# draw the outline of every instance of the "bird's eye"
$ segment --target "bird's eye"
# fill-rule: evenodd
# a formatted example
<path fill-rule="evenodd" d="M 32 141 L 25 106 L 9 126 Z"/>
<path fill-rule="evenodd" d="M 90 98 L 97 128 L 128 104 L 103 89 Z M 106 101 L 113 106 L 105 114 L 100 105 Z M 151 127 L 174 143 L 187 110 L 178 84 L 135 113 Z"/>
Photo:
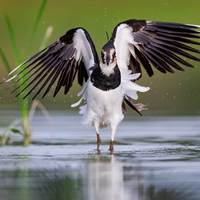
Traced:
<path fill-rule="evenodd" d="M 105 56 L 103 52 L 101 52 L 101 58 L 103 63 L 107 62 L 106 61 L 104 58 Z"/>
<path fill-rule="evenodd" d="M 113 53 L 113 58 L 117 57 L 116 56 L 116 52 Z"/>

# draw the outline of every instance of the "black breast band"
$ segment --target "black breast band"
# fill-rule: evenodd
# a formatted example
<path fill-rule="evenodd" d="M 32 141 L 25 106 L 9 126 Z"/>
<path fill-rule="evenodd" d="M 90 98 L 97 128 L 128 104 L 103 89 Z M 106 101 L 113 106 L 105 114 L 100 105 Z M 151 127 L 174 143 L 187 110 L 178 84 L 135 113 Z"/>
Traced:
<path fill-rule="evenodd" d="M 113 73 L 108 76 L 102 73 L 102 70 L 98 67 L 94 69 L 91 75 L 91 81 L 95 87 L 96 87 L 104 91 L 106 91 L 117 88 L 120 84 L 121 82 L 121 78 L 120 71 L 118 67 L 119 66 L 115 66 L 114 71 L 114 73 Z"/>

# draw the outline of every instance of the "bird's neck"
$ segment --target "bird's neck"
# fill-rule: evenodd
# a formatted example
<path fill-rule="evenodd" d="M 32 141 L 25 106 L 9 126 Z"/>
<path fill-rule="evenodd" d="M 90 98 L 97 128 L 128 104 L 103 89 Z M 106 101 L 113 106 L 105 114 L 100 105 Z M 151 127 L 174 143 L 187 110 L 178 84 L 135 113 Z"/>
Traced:
<path fill-rule="evenodd" d="M 114 73 L 114 69 L 116 65 L 114 64 L 110 64 L 108 67 L 106 64 L 100 63 L 100 66 L 102 73 L 108 76 Z"/>

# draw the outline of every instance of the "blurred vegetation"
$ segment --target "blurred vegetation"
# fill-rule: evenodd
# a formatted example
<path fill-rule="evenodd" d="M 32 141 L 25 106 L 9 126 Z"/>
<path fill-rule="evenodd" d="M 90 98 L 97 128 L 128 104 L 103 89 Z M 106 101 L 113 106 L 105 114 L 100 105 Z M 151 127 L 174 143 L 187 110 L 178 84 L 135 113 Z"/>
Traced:
<path fill-rule="evenodd" d="M 10 132 L 11 132 L 24 135 L 24 144 L 25 146 L 29 144 L 29 141 L 31 133 L 29 124 L 29 120 L 28 101 L 28 97 L 25 102 L 22 95 L 21 95 L 17 97 L 18 102 L 19 102 L 22 114 L 22 118 L 21 119 L 17 119 L 8 126 L 2 135 L 0 135 L 0 143 L 5 144 L 3 143 L 8 143 L 10 139 Z M 16 66 L 20 65 L 20 61 L 19 52 L 17 48 L 15 36 L 15 33 L 13 29 L 12 24 L 8 16 L 8 15 L 5 14 L 5 19 L 8 30 L 9 35 L 10 37 L 11 45 L 13 52 L 15 60 Z M 28 53 L 27 56 L 30 56 L 32 51 L 34 41 L 36 34 L 37 29 L 46 4 L 47 0 L 43 0 L 36 18 L 31 36 L 30 45 L 28 49 Z M 6 70 L 7 68 L 7 73 L 9 73 L 13 70 L 11 68 L 8 60 L 2 49 L 0 47 L 0 56 L 1 56 L 4 63 Z M 27 87 L 27 83 L 25 83 L 26 77 L 23 77 L 25 73 L 26 72 L 22 72 L 19 77 L 20 79 L 19 84 L 20 84 L 24 83 L 21 87 L 22 90 Z M 44 46 L 51 34 L 52 30 L 52 28 L 51 27 L 50 33 L 46 34 L 42 41 L 41 47 L 42 46 Z M 23 134 L 18 130 L 14 128 L 18 123 L 22 123 L 23 129 Z M 15 92 L 17 95 L 20 91 L 16 86 L 15 84 L 14 86 Z M 26 89 L 24 93 L 23 91 L 23 95 L 24 95 L 28 94 Z M 21 72 L 17 69 L 17 73 Z M 13 79 L 12 82 L 14 83 Z M 48 29 L 47 30 L 49 33 Z"/>
<path fill-rule="evenodd" d="M 53 26 L 54 30 L 51 38 L 47 44 L 51 44 L 61 36 L 68 30 L 75 27 L 84 27 L 90 34 L 96 46 L 98 53 L 107 40 L 106 31 L 111 34 L 116 24 L 122 21 L 133 18 L 138 19 L 143 19 L 155 21 L 161 21 L 176 22 L 194 24 L 200 24 L 200 0 L 184 0 L 180 1 L 168 0 L 154 0 L 150 1 L 146 0 L 136 0 L 132 1 L 128 0 L 121 1 L 117 0 L 113 0 L 109 1 L 103 0 L 94 1 L 90 0 L 68 0 L 70 1 L 62 0 L 54 1 L 50 0 L 47 4 L 44 12 L 38 25 L 38 29 L 32 49 L 32 53 L 38 52 L 38 47 L 42 40 L 44 33 L 49 26 Z M 159 115 L 168 113 L 182 115 L 191 114 L 196 115 L 200 114 L 200 92 L 199 85 L 200 63 L 192 61 L 196 68 L 192 69 L 185 67 L 185 73 L 177 71 L 175 74 L 162 74 L 154 70 L 155 74 L 151 79 L 143 72 L 143 77 L 137 84 L 151 87 L 151 90 L 145 93 L 139 93 L 139 99 L 135 102 L 141 102 L 148 105 L 149 111 L 142 113 L 145 115 L 152 111 Z M 12 52 L 4 18 L 5 11 L 11 19 L 17 42 L 17 46 L 19 50 L 20 61 L 27 60 L 27 52 L 30 43 L 33 25 L 35 20 L 36 14 L 41 4 L 39 0 L 32 1 L 28 0 L 8 0 L 10 1 L 2 0 L 0 8 L 0 20 L 1 32 L 0 43 L 11 64 L 12 68 L 15 68 L 14 56 Z M 70 104 L 78 100 L 76 95 L 80 88 L 76 82 L 69 94 L 65 96 L 62 90 L 57 97 L 53 99 L 51 91 L 49 95 L 42 102 L 46 105 L 50 105 L 49 108 L 53 109 L 55 108 L 70 109 Z M 18 103 L 14 96 L 10 96 L 8 91 L 2 92 L 5 87 L 1 85 L 0 88 L 1 93 L 0 98 L 0 107 L 11 103 L 17 105 Z M 4 67 L 2 60 L 0 60 L 0 70 L 1 78 L 7 74 Z"/>

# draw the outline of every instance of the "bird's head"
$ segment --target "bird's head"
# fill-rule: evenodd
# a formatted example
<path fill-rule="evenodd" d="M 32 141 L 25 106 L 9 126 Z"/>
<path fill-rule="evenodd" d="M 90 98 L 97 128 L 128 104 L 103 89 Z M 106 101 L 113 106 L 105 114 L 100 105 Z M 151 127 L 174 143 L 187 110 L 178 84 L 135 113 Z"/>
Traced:
<path fill-rule="evenodd" d="M 104 45 L 101 51 L 101 61 L 102 63 L 107 65 L 108 67 L 110 64 L 114 64 L 115 66 L 116 62 L 116 55 L 115 48 L 112 42 L 110 41 Z"/>

